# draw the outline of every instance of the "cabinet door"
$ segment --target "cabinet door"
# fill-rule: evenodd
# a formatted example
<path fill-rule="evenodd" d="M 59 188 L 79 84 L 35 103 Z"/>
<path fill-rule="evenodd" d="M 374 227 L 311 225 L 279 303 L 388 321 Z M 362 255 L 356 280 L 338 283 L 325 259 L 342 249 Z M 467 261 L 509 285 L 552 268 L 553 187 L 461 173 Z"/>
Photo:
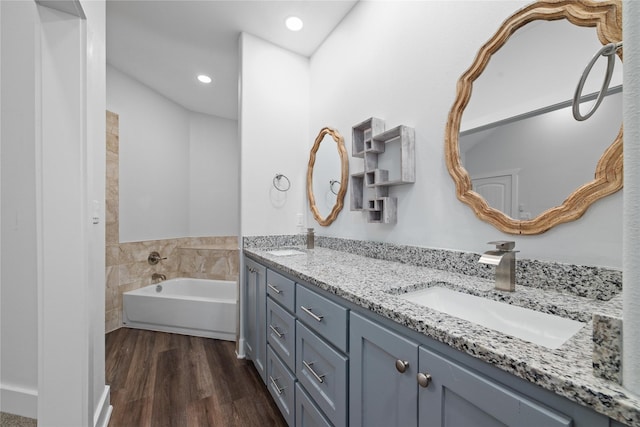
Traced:
<path fill-rule="evenodd" d="M 266 268 L 263 266 L 249 259 L 245 258 L 245 303 L 244 301 L 245 313 L 244 317 L 245 325 L 245 352 L 248 358 L 252 360 L 263 381 L 265 381 L 266 337 Z"/>
<path fill-rule="evenodd" d="M 431 375 L 431 380 L 428 386 L 419 388 L 419 413 L 420 427 L 451 427 L 466 426 L 489 427 L 505 426 L 518 427 L 568 427 L 573 425 L 571 418 L 559 413 L 480 374 L 445 358 L 421 346 L 420 351 L 420 372 Z"/>
<path fill-rule="evenodd" d="M 417 402 L 418 344 L 403 337 L 390 330 L 352 312 L 350 321 L 350 427 L 357 427 L 408 427 L 417 426 L 418 411 Z"/>

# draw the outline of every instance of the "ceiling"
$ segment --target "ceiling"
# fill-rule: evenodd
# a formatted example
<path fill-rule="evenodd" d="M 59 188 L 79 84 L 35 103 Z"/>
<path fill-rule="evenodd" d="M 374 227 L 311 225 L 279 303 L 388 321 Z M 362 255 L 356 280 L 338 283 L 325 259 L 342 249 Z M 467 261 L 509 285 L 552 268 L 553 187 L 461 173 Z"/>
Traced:
<path fill-rule="evenodd" d="M 211 0 L 205 1 L 179 0 L 106 0 L 106 27 L 107 63 L 189 110 L 236 120 L 238 107 L 239 33 L 246 32 L 309 58 L 359 0 L 301 0 L 291 1 L 269 0 Z M 305 24 L 300 32 L 290 32 L 284 25 L 285 18 L 293 15 L 300 17 Z M 206 86 L 196 80 L 198 74 L 209 74 L 215 81 Z"/>

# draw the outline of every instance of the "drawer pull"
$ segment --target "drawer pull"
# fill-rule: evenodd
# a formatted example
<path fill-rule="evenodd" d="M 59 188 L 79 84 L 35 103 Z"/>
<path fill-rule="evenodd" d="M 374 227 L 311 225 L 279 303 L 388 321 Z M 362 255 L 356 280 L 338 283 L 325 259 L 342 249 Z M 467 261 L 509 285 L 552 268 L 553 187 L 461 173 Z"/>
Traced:
<path fill-rule="evenodd" d="M 404 373 L 409 366 L 409 362 L 407 361 L 403 361 L 399 359 L 395 361 L 395 366 L 398 372 L 403 373 Z"/>
<path fill-rule="evenodd" d="M 269 288 L 274 292 L 277 294 L 282 294 L 282 292 L 284 291 L 280 290 L 271 284 L 269 282 L 267 285 L 268 289 Z"/>
<path fill-rule="evenodd" d="M 284 337 L 284 333 L 280 332 L 277 328 L 270 324 L 269 327 L 272 331 L 278 338 L 282 338 Z"/>
<path fill-rule="evenodd" d="M 417 376 L 417 380 L 419 385 L 424 388 L 428 387 L 430 383 L 432 378 L 430 374 L 426 373 L 419 373 Z"/>
<path fill-rule="evenodd" d="M 318 315 L 312 312 L 312 308 L 307 308 L 301 305 L 300 307 L 301 309 L 315 320 L 319 322 L 321 322 L 322 321 L 324 316 Z"/>
<path fill-rule="evenodd" d="M 277 379 L 275 379 L 271 376 L 269 376 L 269 379 L 275 389 L 279 396 L 280 395 L 281 395 L 283 391 L 284 391 L 286 387 L 280 387 L 277 382 Z"/>
<path fill-rule="evenodd" d="M 303 364 L 315 378 L 319 383 L 324 383 L 324 379 L 325 375 L 320 375 L 313 370 L 312 366 L 314 362 L 309 363 L 303 360 Z"/>

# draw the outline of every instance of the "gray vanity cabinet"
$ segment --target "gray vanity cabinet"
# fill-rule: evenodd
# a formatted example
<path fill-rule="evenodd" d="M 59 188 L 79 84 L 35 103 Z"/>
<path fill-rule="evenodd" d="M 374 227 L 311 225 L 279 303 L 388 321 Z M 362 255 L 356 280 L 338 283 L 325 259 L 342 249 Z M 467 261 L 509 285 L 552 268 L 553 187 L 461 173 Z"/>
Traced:
<path fill-rule="evenodd" d="M 246 351 L 263 377 L 267 371 L 267 386 L 290 426 L 303 427 L 458 427 L 463 426 L 486 427 L 502 426 L 521 427 L 611 427 L 620 425 L 605 416 L 436 341 L 375 315 L 340 298 L 322 292 L 313 286 L 299 283 L 245 257 L 246 335 Z"/>
<path fill-rule="evenodd" d="M 245 349 L 246 357 L 252 361 L 263 381 L 266 381 L 266 281 L 267 269 L 263 266 L 245 257 L 244 285 L 245 305 L 244 303 L 245 315 Z"/>
<path fill-rule="evenodd" d="M 418 344 L 351 311 L 350 320 L 350 396 L 349 421 L 351 427 L 400 426 L 405 427 L 417 426 L 418 403 L 416 397 L 417 388 L 416 379 L 418 364 Z"/>

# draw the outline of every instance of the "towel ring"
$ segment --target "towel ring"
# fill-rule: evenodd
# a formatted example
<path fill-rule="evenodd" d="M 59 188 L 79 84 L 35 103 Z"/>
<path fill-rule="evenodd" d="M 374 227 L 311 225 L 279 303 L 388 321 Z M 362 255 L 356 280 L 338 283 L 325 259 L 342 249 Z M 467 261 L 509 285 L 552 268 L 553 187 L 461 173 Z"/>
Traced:
<path fill-rule="evenodd" d="M 600 105 L 604 98 L 608 90 L 613 73 L 615 61 L 615 55 L 618 49 L 622 48 L 623 42 L 617 43 L 610 43 L 602 47 L 593 57 L 586 67 L 578 84 L 574 95 L 572 108 L 574 118 L 578 121 L 584 121 L 593 115 Z M 595 103 L 586 115 L 582 115 L 579 110 L 583 87 L 590 72 L 596 62 L 600 56 L 606 56 L 608 60 L 607 67 L 603 83 Z"/>
<path fill-rule="evenodd" d="M 273 185 L 278 191 L 285 192 L 289 190 L 291 185 L 290 181 L 285 175 L 281 174 L 276 174 L 273 180 Z M 286 188 L 281 186 L 281 180 L 283 177 L 286 181 Z"/>
<path fill-rule="evenodd" d="M 338 195 L 338 193 L 340 189 L 340 185 L 341 185 L 340 181 L 334 180 L 330 180 L 330 190 L 334 195 Z M 334 190 L 334 184 L 338 184 L 338 191 Z"/>

